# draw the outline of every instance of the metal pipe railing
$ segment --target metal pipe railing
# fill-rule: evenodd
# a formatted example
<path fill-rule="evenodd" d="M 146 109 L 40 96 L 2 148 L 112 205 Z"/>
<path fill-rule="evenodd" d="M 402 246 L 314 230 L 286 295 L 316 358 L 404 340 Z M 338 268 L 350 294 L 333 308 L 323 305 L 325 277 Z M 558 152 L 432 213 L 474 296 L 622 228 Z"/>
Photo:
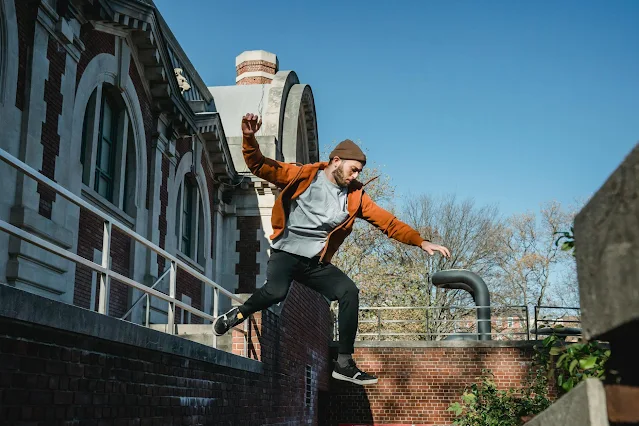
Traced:
<path fill-rule="evenodd" d="M 212 322 L 216 319 L 220 293 L 238 302 L 242 302 L 241 298 L 225 289 L 181 260 L 127 227 L 120 222 L 89 203 L 0 148 L 0 159 L 30 178 L 51 188 L 59 195 L 79 207 L 87 210 L 104 221 L 102 252 L 101 264 L 90 261 L 76 254 L 31 234 L 3 220 L 0 220 L 0 230 L 44 249 L 66 259 L 87 267 L 97 272 L 100 276 L 98 313 L 108 314 L 108 298 L 110 281 L 114 279 L 147 294 L 168 302 L 168 333 L 174 334 L 175 309 L 179 308 Z M 165 294 L 111 270 L 109 262 L 111 239 L 113 228 L 131 238 L 170 262 L 169 296 Z M 176 299 L 176 281 L 178 268 L 214 289 L 213 297 L 214 315 L 210 315 Z M 245 347 L 248 343 L 245 328 L 235 327 L 235 329 L 242 331 L 245 337 Z M 214 338 L 214 345 L 218 340 Z"/>
<path fill-rule="evenodd" d="M 525 305 L 491 305 L 491 318 L 483 319 L 477 319 L 474 313 L 477 309 L 485 306 L 465 306 L 453 305 L 451 306 L 374 306 L 360 308 L 359 330 L 357 336 L 372 338 L 378 340 L 391 337 L 404 336 L 432 337 L 443 336 L 480 336 L 479 326 L 473 327 L 484 321 L 493 324 L 492 334 L 493 338 L 502 338 L 524 340 L 531 340 L 531 334 L 536 334 L 538 322 L 569 322 L 574 323 L 579 321 L 568 319 L 538 319 L 537 315 L 540 307 L 536 306 L 532 309 Z M 470 331 L 459 331 L 458 324 L 469 324 Z M 431 311 L 439 311 L 444 313 L 444 318 L 435 318 Z M 502 327 L 501 323 L 511 318 L 515 325 Z M 395 312 L 394 318 L 384 318 L 384 312 Z M 334 336 L 338 337 L 337 317 L 334 327 Z M 529 317 L 534 310 L 535 318 L 532 323 Z M 553 307 L 553 309 L 580 309 L 576 308 Z M 419 316 L 421 312 L 426 318 L 427 322 Z M 405 312 L 415 311 L 414 316 Z M 392 331 L 385 331 L 384 327 L 389 327 Z M 533 324 L 535 329 L 530 329 Z M 397 319 L 398 315 L 403 319 Z M 416 326 L 421 323 L 421 327 Z"/>
<path fill-rule="evenodd" d="M 432 283 L 437 287 L 451 289 L 462 289 L 468 292 L 472 296 L 474 301 L 477 306 L 477 313 L 476 313 L 478 325 L 479 340 L 491 340 L 491 325 L 490 321 L 482 321 L 491 317 L 490 297 L 490 293 L 486 284 L 480 276 L 468 270 L 458 269 L 450 269 L 436 272 L 432 277 Z"/>
<path fill-rule="evenodd" d="M 148 303 L 148 294 L 144 294 L 138 298 L 132 305 L 130 309 L 120 318 L 124 319 L 129 316 L 140 301 L 146 297 Z M 165 271 L 156 281 L 150 288 L 153 289 L 159 284 L 170 271 L 170 268 L 167 268 Z M 215 313 L 214 316 L 216 316 Z M 148 323 L 147 326 L 148 328 Z"/>

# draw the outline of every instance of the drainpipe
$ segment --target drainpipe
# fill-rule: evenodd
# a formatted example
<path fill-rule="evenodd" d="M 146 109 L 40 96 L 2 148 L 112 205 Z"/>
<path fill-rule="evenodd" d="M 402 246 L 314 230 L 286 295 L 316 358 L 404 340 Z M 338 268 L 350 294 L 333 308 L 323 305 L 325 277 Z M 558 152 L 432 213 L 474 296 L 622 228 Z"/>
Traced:
<path fill-rule="evenodd" d="M 488 288 L 484 281 L 476 274 L 468 270 L 460 269 L 451 269 L 437 272 L 432 277 L 432 282 L 435 286 L 446 289 L 461 289 L 465 290 L 471 294 L 477 307 L 478 333 L 478 340 L 491 340 L 491 323 L 490 296 Z"/>

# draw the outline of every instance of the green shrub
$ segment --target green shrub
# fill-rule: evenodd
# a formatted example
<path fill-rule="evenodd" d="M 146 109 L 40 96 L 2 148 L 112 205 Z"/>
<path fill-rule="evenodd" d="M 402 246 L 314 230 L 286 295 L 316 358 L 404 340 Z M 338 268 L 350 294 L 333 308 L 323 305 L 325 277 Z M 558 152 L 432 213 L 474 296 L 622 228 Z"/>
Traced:
<path fill-rule="evenodd" d="M 604 379 L 605 364 L 610 356 L 610 350 L 603 346 L 600 342 L 594 341 L 586 343 L 567 343 L 559 336 L 552 334 L 544 339 L 541 346 L 536 349 L 535 362 L 546 370 L 549 378 L 555 379 L 561 394 L 568 392 L 579 383 L 588 378 L 595 378 Z"/>
<path fill-rule="evenodd" d="M 453 412 L 456 418 L 453 424 L 459 426 L 518 426 L 523 424 L 525 417 L 537 414 L 547 408 L 552 402 L 548 395 L 548 386 L 546 374 L 543 368 L 535 368 L 527 378 L 522 389 L 499 390 L 494 382 L 492 372 L 488 370 L 483 370 L 479 381 L 470 385 L 464 392 L 461 398 L 461 402 L 452 403 L 448 409 Z"/>

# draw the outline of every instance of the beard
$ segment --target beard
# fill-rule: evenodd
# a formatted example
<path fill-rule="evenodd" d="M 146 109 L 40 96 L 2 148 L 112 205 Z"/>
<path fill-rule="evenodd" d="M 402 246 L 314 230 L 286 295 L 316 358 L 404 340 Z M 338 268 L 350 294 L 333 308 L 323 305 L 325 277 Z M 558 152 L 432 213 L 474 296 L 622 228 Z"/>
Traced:
<path fill-rule="evenodd" d="M 342 187 L 346 187 L 350 184 L 346 181 L 346 178 L 342 167 L 339 167 L 334 170 L 332 174 L 338 186 Z"/>

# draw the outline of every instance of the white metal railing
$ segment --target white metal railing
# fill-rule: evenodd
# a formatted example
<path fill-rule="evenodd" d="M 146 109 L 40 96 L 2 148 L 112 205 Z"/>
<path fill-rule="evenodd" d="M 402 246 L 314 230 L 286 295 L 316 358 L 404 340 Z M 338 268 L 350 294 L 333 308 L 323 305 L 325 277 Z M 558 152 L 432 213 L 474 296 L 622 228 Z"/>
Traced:
<path fill-rule="evenodd" d="M 523 305 L 508 306 L 504 305 L 491 305 L 491 319 L 480 319 L 476 317 L 477 308 L 486 308 L 486 306 L 388 306 L 360 307 L 359 312 L 360 316 L 357 340 L 380 340 L 395 339 L 399 337 L 415 340 L 437 340 L 450 336 L 479 336 L 478 326 L 479 322 L 489 322 L 491 326 L 491 335 L 493 340 L 529 340 L 529 323 L 527 307 Z M 496 322 L 502 320 L 506 321 L 508 317 L 512 317 L 514 323 L 518 323 L 519 327 L 503 327 L 497 326 Z M 338 316 L 336 314 L 333 333 L 335 338 L 339 335 Z M 384 312 L 389 313 L 395 312 L 392 318 L 384 317 Z"/>
<path fill-rule="evenodd" d="M 580 308 L 573 307 L 510 305 L 493 305 L 489 306 L 376 306 L 360 307 L 359 312 L 357 340 L 394 340 L 400 338 L 414 340 L 438 340 L 450 336 L 461 337 L 479 336 L 478 325 L 482 321 L 491 323 L 491 340 L 533 340 L 537 340 L 539 336 L 551 334 L 550 325 L 561 324 L 564 328 L 551 330 L 554 334 L 575 339 L 581 335 L 580 322 Z M 490 319 L 478 319 L 475 312 L 479 308 L 491 308 L 491 315 Z M 333 336 L 336 341 L 339 335 L 339 312 L 334 312 Z M 539 312 L 543 309 L 559 310 L 560 314 L 540 316 Z M 534 321 L 531 325 L 531 314 L 534 310 Z M 575 312 L 568 317 L 567 312 Z M 568 328 L 563 324 L 573 325 Z M 546 328 L 540 329 L 542 325 Z"/>
<path fill-rule="evenodd" d="M 145 293 L 150 297 L 152 296 L 168 302 L 167 323 L 167 332 L 175 335 L 175 308 L 180 308 L 206 320 L 214 321 L 218 315 L 218 305 L 220 293 L 235 301 L 243 302 L 240 298 L 222 287 L 181 260 L 140 235 L 110 216 L 45 176 L 31 167 L 0 148 L 0 159 L 12 167 L 20 171 L 29 177 L 51 188 L 59 195 L 78 206 L 87 210 L 104 220 L 102 255 L 101 264 L 95 263 L 21 229 L 5 221 L 0 218 L 0 230 L 59 256 L 87 267 L 97 272 L 100 277 L 99 300 L 98 312 L 105 315 L 107 311 L 106 300 L 112 278 Z M 109 264 L 109 259 L 111 244 L 111 238 L 113 227 L 169 261 L 169 291 L 168 295 L 120 274 L 110 269 Z M 182 302 L 176 298 L 177 274 L 178 268 L 213 288 L 213 316 L 207 313 Z M 235 327 L 244 334 L 244 344 L 243 355 L 248 356 L 248 318 L 243 324 L 243 328 Z M 213 346 L 217 348 L 217 336 L 213 335 Z"/>

